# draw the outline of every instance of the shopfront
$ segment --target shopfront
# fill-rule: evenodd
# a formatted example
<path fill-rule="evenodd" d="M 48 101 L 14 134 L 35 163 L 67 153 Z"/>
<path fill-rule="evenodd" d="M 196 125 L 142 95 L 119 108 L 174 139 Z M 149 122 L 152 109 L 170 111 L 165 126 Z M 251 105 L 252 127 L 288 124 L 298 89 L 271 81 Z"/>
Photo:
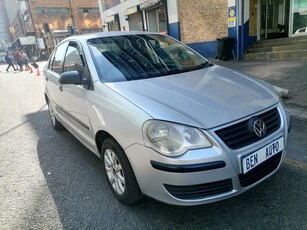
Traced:
<path fill-rule="evenodd" d="M 145 11 L 146 23 L 147 27 L 147 31 L 154 32 L 158 32 L 166 34 L 168 33 L 168 31 L 167 24 L 168 26 L 167 17 L 167 10 L 165 1 L 154 0 L 150 0 L 148 1 L 143 2 L 145 3 L 140 4 L 140 9 L 144 11 Z"/>
<path fill-rule="evenodd" d="M 258 32 L 258 36 L 261 39 L 267 39 L 280 38 L 289 36 L 289 20 L 290 4 L 290 0 L 260 0 L 258 4 L 259 4 L 260 13 L 259 15 L 260 23 Z"/>
<path fill-rule="evenodd" d="M 129 27 L 130 31 L 143 31 L 144 29 L 142 13 L 140 10 L 140 5 L 136 5 L 136 6 L 131 7 L 127 9 L 124 13 L 125 17 L 126 15 L 126 21 L 127 19 L 129 23 Z"/>
<path fill-rule="evenodd" d="M 306 29 L 307 25 L 307 0 L 258 0 L 258 7 L 260 11 L 259 17 L 258 32 L 258 37 L 260 40 L 265 39 L 271 39 L 291 36 L 294 35 L 306 35 L 307 33 Z"/>
<path fill-rule="evenodd" d="M 119 31 L 121 30 L 120 27 L 119 15 L 117 14 L 113 14 L 115 15 L 112 15 L 106 18 L 106 22 L 108 27 L 108 31 Z"/>

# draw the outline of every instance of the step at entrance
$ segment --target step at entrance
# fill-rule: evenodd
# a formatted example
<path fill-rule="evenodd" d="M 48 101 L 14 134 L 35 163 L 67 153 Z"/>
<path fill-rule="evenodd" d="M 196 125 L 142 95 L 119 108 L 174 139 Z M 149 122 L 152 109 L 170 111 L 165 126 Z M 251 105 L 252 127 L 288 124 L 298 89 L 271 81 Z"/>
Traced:
<path fill-rule="evenodd" d="M 245 52 L 244 56 L 244 60 L 250 61 L 257 60 L 265 60 L 284 59 L 307 58 L 307 36 L 294 36 L 292 37 L 275 39 L 258 41 L 252 44 Z"/>

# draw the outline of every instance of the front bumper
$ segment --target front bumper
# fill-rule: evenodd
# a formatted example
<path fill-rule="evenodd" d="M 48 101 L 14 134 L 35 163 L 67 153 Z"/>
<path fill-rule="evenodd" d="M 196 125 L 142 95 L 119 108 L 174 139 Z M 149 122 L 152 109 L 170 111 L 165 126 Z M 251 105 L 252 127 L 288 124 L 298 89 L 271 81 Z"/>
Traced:
<path fill-rule="evenodd" d="M 142 145 L 135 144 L 125 150 L 133 169 L 140 188 L 143 193 L 153 198 L 163 202 L 175 205 L 198 205 L 222 200 L 239 194 L 253 187 L 269 177 L 277 171 L 281 163 L 285 157 L 285 150 L 279 152 L 244 175 L 242 172 L 241 157 L 252 153 L 283 136 L 284 140 L 284 144 L 286 145 L 289 124 L 287 122 L 283 108 L 278 108 L 281 115 L 281 127 L 274 133 L 257 142 L 240 149 L 232 150 L 227 147 L 224 143 L 214 136 L 214 131 L 207 132 L 213 143 L 213 147 L 205 149 L 192 150 L 179 157 L 173 158 L 169 158 L 161 155 L 149 148 Z"/>

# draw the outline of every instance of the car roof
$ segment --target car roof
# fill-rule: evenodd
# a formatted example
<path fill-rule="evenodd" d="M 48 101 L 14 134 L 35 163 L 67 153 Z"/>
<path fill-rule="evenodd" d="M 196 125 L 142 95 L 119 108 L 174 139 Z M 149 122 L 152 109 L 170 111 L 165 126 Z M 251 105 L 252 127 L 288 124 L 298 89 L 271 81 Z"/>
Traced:
<path fill-rule="evenodd" d="M 156 34 L 162 34 L 160 33 L 151 32 L 137 31 L 114 31 L 110 32 L 101 32 L 85 34 L 71 36 L 64 40 L 82 40 L 86 41 L 90 39 L 97 38 L 107 37 L 116 36 L 133 35 L 140 35 L 145 34 L 143 35 Z"/>

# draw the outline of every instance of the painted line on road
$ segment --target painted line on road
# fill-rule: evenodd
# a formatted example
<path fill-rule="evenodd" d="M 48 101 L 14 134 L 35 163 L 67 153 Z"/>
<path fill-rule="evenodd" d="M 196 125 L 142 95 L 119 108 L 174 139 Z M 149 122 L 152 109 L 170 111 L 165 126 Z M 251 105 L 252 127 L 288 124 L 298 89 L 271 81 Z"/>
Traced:
<path fill-rule="evenodd" d="M 305 164 L 305 163 L 294 160 L 287 158 L 286 157 L 285 162 L 294 166 L 297 167 L 301 168 L 307 171 L 307 164 Z"/>

